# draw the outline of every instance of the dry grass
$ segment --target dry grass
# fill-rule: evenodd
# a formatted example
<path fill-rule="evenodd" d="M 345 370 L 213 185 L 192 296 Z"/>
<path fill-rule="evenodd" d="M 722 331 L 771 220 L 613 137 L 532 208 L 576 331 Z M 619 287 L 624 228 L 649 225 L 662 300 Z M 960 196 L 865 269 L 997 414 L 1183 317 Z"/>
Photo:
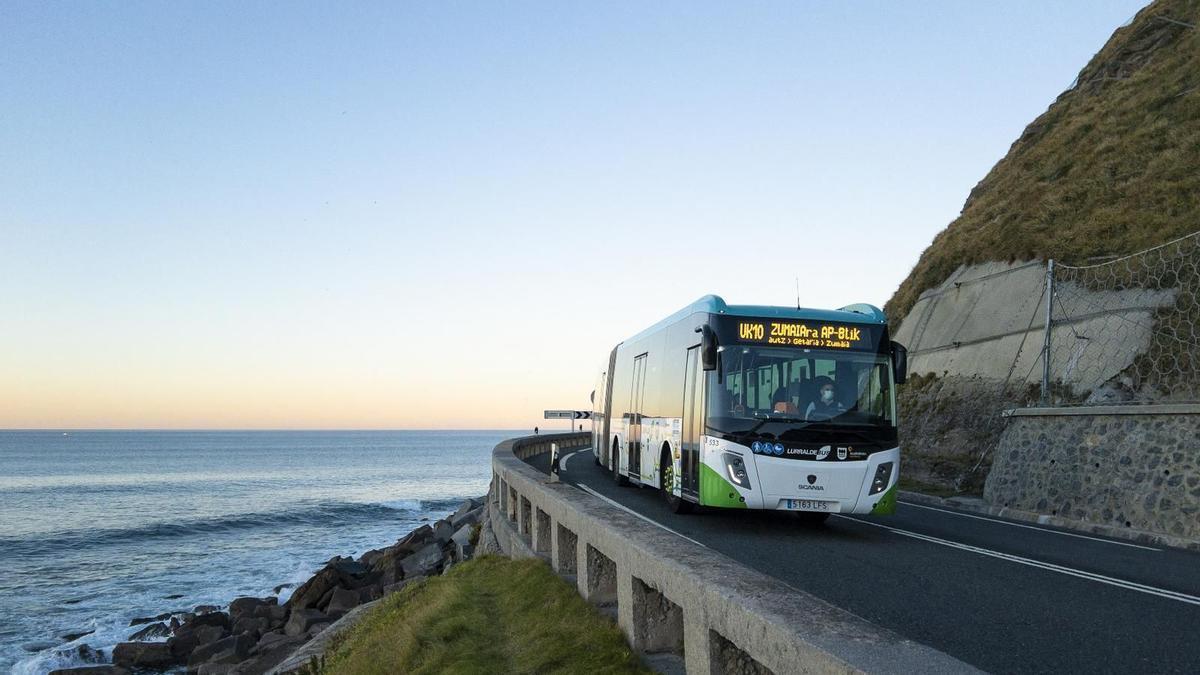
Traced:
<path fill-rule="evenodd" d="M 1159 0 L 1141 11 L 1130 25 L 1119 30 L 1081 72 L 1076 87 L 1062 94 L 1013 144 L 1009 152 L 971 192 L 959 217 L 937 236 L 887 304 L 887 313 L 898 320 L 909 311 L 922 291 L 942 283 L 959 265 L 990 261 L 1010 261 L 1052 257 L 1075 265 L 1097 257 L 1131 253 L 1200 229 L 1200 30 L 1176 22 L 1200 26 L 1200 0 Z"/>
<path fill-rule="evenodd" d="M 648 673 L 626 644 L 617 626 L 601 615 L 543 563 L 536 560 L 515 561 L 487 555 L 455 567 L 447 574 L 407 588 L 385 600 L 329 650 L 319 670 L 328 675 L 358 675 L 404 673 Z"/>

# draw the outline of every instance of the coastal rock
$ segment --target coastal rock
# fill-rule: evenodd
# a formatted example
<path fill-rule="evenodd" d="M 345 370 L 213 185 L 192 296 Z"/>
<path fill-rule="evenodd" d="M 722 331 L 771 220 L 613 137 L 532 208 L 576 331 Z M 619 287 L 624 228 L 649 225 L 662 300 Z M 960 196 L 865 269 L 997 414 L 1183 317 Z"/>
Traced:
<path fill-rule="evenodd" d="M 244 616 L 253 616 L 256 609 L 263 606 L 273 605 L 277 604 L 277 598 L 272 598 L 266 599 L 254 597 L 241 597 L 234 600 L 230 603 L 228 613 L 232 621 L 235 622 Z"/>
<path fill-rule="evenodd" d="M 483 505 L 476 508 L 465 512 L 453 514 L 450 519 L 451 526 L 457 531 L 461 527 L 479 522 L 483 512 Z"/>
<path fill-rule="evenodd" d="M 274 587 L 273 591 L 276 595 L 280 594 L 282 590 L 292 588 L 296 585 L 292 583 L 284 583 L 286 584 L 281 584 Z"/>
<path fill-rule="evenodd" d="M 153 617 L 142 617 L 131 619 L 129 625 L 130 627 L 155 622 L 165 621 L 171 618 L 176 613 L 170 612 L 166 612 Z"/>
<path fill-rule="evenodd" d="M 193 613 L 197 615 L 201 615 L 216 612 L 219 610 L 219 607 L 212 605 L 200 605 L 193 608 Z"/>
<path fill-rule="evenodd" d="M 165 623 L 160 622 L 151 624 L 129 636 L 129 640 L 136 642 L 154 638 L 165 637 L 171 633 L 169 626 Z"/>
<path fill-rule="evenodd" d="M 230 671 L 230 675 L 264 675 L 269 672 L 294 652 L 302 643 L 297 640 L 292 640 L 279 643 L 269 649 L 261 650 L 256 649 L 252 657 L 238 664 L 234 669 Z"/>
<path fill-rule="evenodd" d="M 167 643 L 174 654 L 178 657 L 186 657 L 199 646 L 205 645 L 221 639 L 227 635 L 227 631 L 220 626 L 192 626 L 188 625 L 181 628 L 175 632 L 174 636 L 168 639 Z"/>
<path fill-rule="evenodd" d="M 96 666 L 88 666 L 59 669 L 50 671 L 47 675 L 129 675 L 130 671 L 124 667 L 109 665 L 98 665 Z"/>
<path fill-rule="evenodd" d="M 94 630 L 87 630 L 89 631 L 70 633 L 64 634 L 59 637 L 66 642 L 72 642 L 78 639 L 86 636 L 91 634 L 95 632 Z"/>
<path fill-rule="evenodd" d="M 404 558 L 401 563 L 404 578 L 415 576 L 428 576 L 437 574 L 440 570 L 443 562 L 442 548 L 440 544 L 434 542 L 426 545 L 415 553 Z"/>
<path fill-rule="evenodd" d="M 196 675 L 228 675 L 234 672 L 237 664 L 221 662 L 215 662 L 213 663 L 207 663 L 200 665 L 196 671 Z"/>
<path fill-rule="evenodd" d="M 255 638 L 246 632 L 242 634 L 233 635 L 197 648 L 192 652 L 187 661 L 189 669 L 196 669 L 202 664 L 216 663 L 234 665 L 248 657 L 256 642 Z"/>
<path fill-rule="evenodd" d="M 474 524 L 465 524 L 455 532 L 451 539 L 454 547 L 454 557 L 456 561 L 463 561 L 469 559 L 473 554 L 474 547 L 471 543 L 471 536 Z"/>
<path fill-rule="evenodd" d="M 182 659 L 174 654 L 168 644 L 163 642 L 123 642 L 116 645 L 113 650 L 113 664 L 117 666 L 161 670 L 182 664 Z"/>
<path fill-rule="evenodd" d="M 287 617 L 288 607 L 276 604 L 259 606 L 254 609 L 253 617 L 267 619 L 271 625 L 281 625 Z"/>
<path fill-rule="evenodd" d="M 265 618 L 243 617 L 235 621 L 233 625 L 232 633 L 236 634 L 247 633 L 253 634 L 256 638 L 263 633 L 271 629 L 270 620 Z"/>
<path fill-rule="evenodd" d="M 454 529 L 448 520 L 439 520 L 434 524 L 433 529 L 434 538 L 440 545 L 444 545 L 449 542 L 452 535 L 453 535 Z"/>
<path fill-rule="evenodd" d="M 91 648 L 88 644 L 82 644 L 70 649 L 57 650 L 56 655 L 66 658 L 71 658 L 88 663 L 100 663 L 105 661 L 105 655 L 103 650 Z"/>
<path fill-rule="evenodd" d="M 330 615 L 339 615 L 344 614 L 359 604 L 360 604 L 360 596 L 358 592 L 347 589 L 339 588 L 335 588 L 329 601 L 325 608 L 325 612 Z"/>
<path fill-rule="evenodd" d="M 268 652 L 273 650 L 284 644 L 292 644 L 296 641 L 282 632 L 278 631 L 264 633 L 251 651 L 252 654 L 259 654 Z"/>
<path fill-rule="evenodd" d="M 313 609 L 298 609 L 292 610 L 284 630 L 288 636 L 295 636 L 302 635 L 308 632 L 313 625 L 330 621 L 329 617 L 320 611 Z"/>
<path fill-rule="evenodd" d="M 359 561 L 363 564 L 369 567 L 373 567 L 374 563 L 382 556 L 384 555 L 384 551 L 381 549 L 375 549 L 367 552 L 360 556 Z"/>
<path fill-rule="evenodd" d="M 411 584 L 424 580 L 427 577 L 423 576 L 416 576 L 404 579 L 404 580 L 383 587 L 383 595 L 389 595 L 398 591 Z"/>
<path fill-rule="evenodd" d="M 183 625 L 186 626 L 196 627 L 200 626 L 217 626 L 228 630 L 231 626 L 229 615 L 224 612 L 218 611 L 214 612 L 199 614 Z"/>

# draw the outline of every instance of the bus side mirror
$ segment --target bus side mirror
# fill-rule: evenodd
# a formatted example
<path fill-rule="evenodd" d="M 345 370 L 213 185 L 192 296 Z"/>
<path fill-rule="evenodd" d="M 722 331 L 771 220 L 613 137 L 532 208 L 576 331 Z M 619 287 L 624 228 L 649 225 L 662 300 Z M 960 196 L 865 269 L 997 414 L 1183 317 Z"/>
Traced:
<path fill-rule="evenodd" d="M 701 345 L 700 354 L 703 371 L 717 370 L 717 338 L 709 325 L 701 325 L 694 330 L 701 333 Z"/>
<path fill-rule="evenodd" d="M 907 350 L 905 346 L 893 340 L 890 344 L 894 373 L 894 380 L 896 384 L 905 384 L 907 377 Z"/>

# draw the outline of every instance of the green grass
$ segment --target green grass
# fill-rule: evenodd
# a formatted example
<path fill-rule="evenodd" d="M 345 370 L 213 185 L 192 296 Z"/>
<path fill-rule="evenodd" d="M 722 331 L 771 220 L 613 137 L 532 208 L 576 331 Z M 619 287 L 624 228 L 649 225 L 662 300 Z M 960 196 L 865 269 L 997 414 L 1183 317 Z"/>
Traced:
<path fill-rule="evenodd" d="M 961 264 L 1052 258 L 1078 265 L 1098 257 L 1133 253 L 1200 229 L 1200 31 L 1165 19 L 1200 26 L 1200 0 L 1159 0 L 1141 11 L 1129 26 L 1120 28 L 1080 73 L 1077 86 L 1063 94 L 1031 124 L 968 197 L 960 216 L 936 237 L 885 307 L 889 316 L 902 320 L 923 290 L 939 285 Z"/>
<path fill-rule="evenodd" d="M 485 556 L 454 567 L 448 574 L 408 587 L 386 599 L 332 646 L 318 670 L 327 675 L 355 675 L 405 673 L 648 673 L 612 621 L 597 612 L 542 562 Z"/>

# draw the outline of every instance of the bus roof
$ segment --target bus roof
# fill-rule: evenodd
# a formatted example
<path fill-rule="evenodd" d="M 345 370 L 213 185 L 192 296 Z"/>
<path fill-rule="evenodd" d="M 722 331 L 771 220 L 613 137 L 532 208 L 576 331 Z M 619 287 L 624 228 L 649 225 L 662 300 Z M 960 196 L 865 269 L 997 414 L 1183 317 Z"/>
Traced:
<path fill-rule="evenodd" d="M 853 323 L 886 324 L 887 318 L 883 311 L 877 307 L 865 303 L 853 304 L 834 310 L 758 305 L 729 305 L 719 296 L 710 294 L 703 297 L 627 340 L 631 342 L 657 331 L 695 313 L 702 312 L 735 316 L 777 318 Z"/>

